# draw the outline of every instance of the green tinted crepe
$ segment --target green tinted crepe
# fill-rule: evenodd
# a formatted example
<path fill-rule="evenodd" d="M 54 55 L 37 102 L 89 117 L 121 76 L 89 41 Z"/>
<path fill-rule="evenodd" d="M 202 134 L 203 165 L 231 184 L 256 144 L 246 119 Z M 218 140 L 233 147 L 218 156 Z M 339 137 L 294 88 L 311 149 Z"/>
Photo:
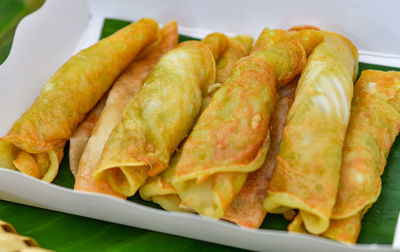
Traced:
<path fill-rule="evenodd" d="M 214 95 L 210 103 L 201 115 L 191 134 L 182 149 L 182 154 L 176 168 L 173 184 L 184 204 L 200 214 L 215 218 L 221 218 L 228 207 L 243 185 L 248 173 L 259 168 L 264 161 L 269 145 L 269 121 L 276 99 L 275 76 L 278 76 L 277 82 L 281 82 L 288 77 L 288 72 L 299 73 L 305 63 L 305 51 L 297 39 L 288 37 L 287 39 L 266 51 L 262 51 L 238 61 L 235 65 L 230 76 L 225 83 Z"/>
<path fill-rule="evenodd" d="M 361 219 L 364 214 L 378 198 L 381 188 L 381 179 L 390 149 L 400 131 L 400 72 L 391 71 L 387 72 L 367 70 L 362 72 L 360 77 L 355 86 L 355 92 L 352 104 L 350 122 L 343 150 L 343 162 L 337 199 L 333 210 L 329 229 L 323 236 L 344 242 L 356 243 L 361 224 Z"/>
<path fill-rule="evenodd" d="M 298 78 L 294 78 L 289 84 L 278 90 L 279 97 L 274 108 L 271 118 L 270 128 L 271 130 L 271 142 L 267 156 L 264 162 L 260 168 L 250 173 L 240 191 L 233 200 L 229 207 L 226 211 L 223 219 L 233 222 L 241 226 L 253 228 L 259 228 L 267 214 L 263 206 L 266 190 L 276 164 L 276 157 L 278 153 L 281 139 L 286 122 L 288 112 L 294 98 L 294 93 L 297 86 Z"/>
<path fill-rule="evenodd" d="M 294 102 L 289 112 L 287 124 L 282 139 L 275 169 L 268 188 L 264 206 L 268 213 L 283 213 L 292 209 L 299 209 L 306 228 L 310 232 L 316 234 L 322 233 L 328 228 L 332 210 L 335 203 L 340 174 L 343 144 L 350 115 L 350 107 L 353 94 L 353 83 L 357 73 L 358 57 L 356 48 L 346 39 L 335 33 L 323 32 L 324 40 L 313 50 L 303 71 L 297 88 Z"/>
<path fill-rule="evenodd" d="M 176 20 L 167 24 L 160 30 L 161 40 L 158 44 L 151 49 L 145 57 L 139 60 L 135 59 L 128 66 L 119 76 L 108 93 L 103 110 L 91 127 L 87 127 L 87 121 L 91 120 L 90 116 L 80 125 L 70 141 L 70 165 L 72 171 L 72 161 L 73 155 L 79 147 L 79 142 L 84 142 L 85 146 L 80 156 L 74 158 L 79 160 L 79 163 L 75 179 L 74 190 L 103 193 L 123 198 L 127 197 L 115 192 L 110 186 L 106 180 L 94 179 L 93 174 L 96 170 L 99 163 L 104 146 L 115 126 L 120 122 L 124 110 L 127 105 L 142 86 L 163 54 L 176 47 L 178 42 L 178 29 Z M 83 134 L 79 134 L 83 126 L 88 138 L 81 139 Z"/>
<path fill-rule="evenodd" d="M 176 152 L 172 157 L 168 168 L 159 175 L 151 178 L 140 188 L 139 192 L 142 198 L 146 200 L 151 200 L 160 205 L 165 209 L 171 211 L 183 211 L 185 210 L 179 207 L 181 201 L 174 188 L 172 185 L 172 179 L 174 175 L 175 167 L 179 158 L 179 152 Z M 216 78 L 218 83 L 209 86 L 207 96 L 203 97 L 202 106 L 202 112 L 211 99 L 214 90 L 219 88 L 226 79 L 231 71 L 235 62 L 240 58 L 247 55 L 248 49 L 246 49 L 253 40 L 251 37 L 245 35 L 241 35 L 234 38 L 231 38 L 229 42 L 229 46 L 222 54 L 219 58 L 216 65 L 217 67 Z M 209 34 L 206 38 L 210 38 Z M 236 39 L 240 36 L 240 40 Z"/>
<path fill-rule="evenodd" d="M 130 196 L 134 194 L 140 186 L 144 184 L 148 176 L 154 176 L 168 167 L 170 157 L 180 142 L 188 133 L 200 110 L 203 95 L 207 92 L 208 85 L 215 82 L 215 61 L 211 52 L 204 43 L 196 41 L 188 41 L 182 43 L 176 48 L 170 51 L 162 57 L 140 90 L 126 107 L 121 120 L 114 129 L 106 143 L 97 169 L 94 174 L 95 178 L 102 178 L 108 181 L 112 188 L 123 195 Z"/>
<path fill-rule="evenodd" d="M 21 150 L 15 159 L 14 165 L 7 166 L 10 168 L 16 168 L 46 181 L 52 181 L 57 174 L 58 166 L 63 154 L 63 148 L 66 142 L 71 136 L 78 124 L 95 105 L 109 88 L 117 77 L 141 49 L 154 42 L 158 39 L 158 25 L 153 19 L 143 19 L 122 29 L 109 37 L 82 51 L 69 59 L 50 79 L 43 87 L 39 96 L 34 103 L 14 124 L 10 131 L 2 140 L 12 144 Z"/>

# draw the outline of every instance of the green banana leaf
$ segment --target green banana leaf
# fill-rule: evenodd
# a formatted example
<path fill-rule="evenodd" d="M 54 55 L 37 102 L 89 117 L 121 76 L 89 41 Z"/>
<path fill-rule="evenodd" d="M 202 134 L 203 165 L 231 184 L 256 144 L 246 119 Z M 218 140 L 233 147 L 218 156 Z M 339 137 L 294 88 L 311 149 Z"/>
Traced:
<path fill-rule="evenodd" d="M 44 0 L 1 0 L 0 3 L 0 58 L 0 66 L 7 57 L 11 48 L 12 43 L 16 28 L 18 24 L 25 16 L 39 8 L 44 2 Z"/>
<path fill-rule="evenodd" d="M 8 202 L 0 201 L 0 218 L 14 225 L 18 232 L 24 235 L 32 237 L 43 247 L 60 251 L 111 251 L 115 252 L 128 251 L 234 251 L 239 249 L 171 235 L 135 228 L 96 220 Z M 361 232 L 357 243 L 366 243 L 391 244 L 393 239 L 394 231 L 400 209 L 400 159 L 400 136 L 392 147 L 382 179 L 382 191 L 378 200 L 363 218 Z M 53 183 L 64 187 L 73 188 L 74 179 L 69 169 L 68 152 L 68 144 L 65 150 L 65 157 L 61 163 L 59 173 Z M 280 215 L 269 214 L 262 225 L 261 229 L 285 230 L 289 222 Z M 104 25 L 101 37 L 106 37 L 129 23 L 121 20 L 106 19 Z M 396 68 L 360 63 L 360 72 L 365 69 L 390 70 L 400 70 Z M 127 199 L 150 207 L 161 208 L 156 204 L 142 200 L 137 195 Z M 180 36 L 180 41 L 194 39 L 186 36 Z"/>

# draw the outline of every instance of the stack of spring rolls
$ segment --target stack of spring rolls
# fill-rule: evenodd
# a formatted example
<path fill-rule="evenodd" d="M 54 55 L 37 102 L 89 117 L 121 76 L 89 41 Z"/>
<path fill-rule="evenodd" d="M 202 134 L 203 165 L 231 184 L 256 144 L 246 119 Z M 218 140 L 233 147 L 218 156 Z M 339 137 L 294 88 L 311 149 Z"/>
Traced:
<path fill-rule="evenodd" d="M 153 201 L 168 211 L 184 211 L 233 222 L 243 227 L 259 228 L 268 213 L 282 214 L 292 221 L 288 227 L 289 231 L 314 234 L 344 242 L 355 243 L 360 230 L 362 217 L 379 196 L 381 186 L 380 181 L 389 151 L 400 129 L 400 72 L 364 71 L 354 87 L 354 82 L 358 72 L 358 53 L 354 45 L 341 35 L 311 26 L 298 26 L 287 31 L 265 28 L 253 45 L 253 38 L 243 35 L 228 37 L 221 33 L 211 33 L 201 41 L 188 41 L 178 44 L 177 24 L 173 20 L 160 29 L 153 19 L 143 19 L 128 26 L 69 59 L 44 86 L 40 95 L 0 142 L 0 165 L 49 182 L 56 177 L 66 141 L 70 140 L 70 168 L 75 177 L 75 190 L 102 193 L 125 199 L 138 192 L 143 199 Z"/>

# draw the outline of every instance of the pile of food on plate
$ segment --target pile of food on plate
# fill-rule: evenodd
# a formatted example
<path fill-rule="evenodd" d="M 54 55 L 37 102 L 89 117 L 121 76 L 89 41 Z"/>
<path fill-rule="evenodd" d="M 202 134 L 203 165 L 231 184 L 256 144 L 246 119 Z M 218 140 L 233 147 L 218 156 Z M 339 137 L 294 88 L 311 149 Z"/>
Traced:
<path fill-rule="evenodd" d="M 131 24 L 70 58 L 46 83 L 34 103 L 15 123 L 7 135 L 0 140 L 0 165 L 49 182 L 56 177 L 66 142 L 70 141 L 70 168 L 75 177 L 75 190 L 103 193 L 126 199 L 138 192 L 143 199 L 156 202 L 166 210 L 191 212 L 236 223 L 241 226 L 259 228 L 267 213 L 282 214 L 290 220 L 289 231 L 314 234 L 348 243 L 355 243 L 359 234 L 362 217 L 380 195 L 382 175 L 390 149 L 400 129 L 400 72 L 365 70 L 354 86 L 358 71 L 358 55 L 356 47 L 346 38 L 334 32 L 322 31 L 312 26 L 300 26 L 287 30 L 265 28 L 254 44 L 252 37 L 245 35 L 229 37 L 221 33 L 212 33 L 200 41 L 187 41 L 178 44 L 177 22 L 172 21 L 160 29 L 156 21 L 146 18 Z"/>

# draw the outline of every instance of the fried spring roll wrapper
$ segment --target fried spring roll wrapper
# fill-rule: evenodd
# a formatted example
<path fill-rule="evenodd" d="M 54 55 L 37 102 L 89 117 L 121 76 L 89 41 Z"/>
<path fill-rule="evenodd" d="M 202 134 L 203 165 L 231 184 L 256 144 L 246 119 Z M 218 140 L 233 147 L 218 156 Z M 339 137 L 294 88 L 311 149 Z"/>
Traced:
<path fill-rule="evenodd" d="M 94 174 L 94 178 L 107 180 L 115 191 L 126 196 L 131 196 L 143 185 L 148 177 L 157 175 L 168 167 L 169 159 L 181 141 L 188 133 L 201 108 L 202 97 L 207 91 L 208 85 L 215 82 L 215 60 L 210 50 L 203 42 L 193 41 L 182 42 L 177 48 L 170 51 L 162 57 L 142 87 L 127 106 L 123 113 L 122 119 L 113 130 L 104 147 L 98 168 Z"/>
<path fill-rule="evenodd" d="M 106 94 L 89 114 L 84 121 L 82 121 L 70 139 L 69 156 L 69 161 L 70 169 L 75 178 L 78 171 L 79 162 L 84 151 L 87 145 L 88 141 L 93 129 L 95 126 L 105 105 L 107 94 Z"/>
<path fill-rule="evenodd" d="M 342 157 L 342 150 L 347 127 L 349 121 L 351 101 L 353 94 L 353 83 L 357 73 L 358 59 L 357 49 L 349 41 L 336 33 L 324 32 L 324 40 L 313 50 L 303 71 L 297 88 L 294 102 L 289 112 L 287 123 L 282 138 L 276 166 L 268 188 L 264 206 L 268 213 L 283 213 L 292 209 L 299 209 L 306 228 L 312 234 L 322 234 L 328 227 L 338 188 Z"/>
<path fill-rule="evenodd" d="M 172 21 L 160 30 L 161 42 L 154 47 L 152 49 L 146 57 L 140 60 L 134 60 L 118 78 L 109 92 L 105 106 L 95 123 L 91 123 L 90 116 L 85 120 L 93 126 L 91 129 L 83 124 L 79 127 L 86 127 L 81 130 L 90 135 L 86 146 L 87 138 L 82 139 L 79 129 L 75 132 L 74 137 L 81 140 L 81 142 L 85 142 L 86 147 L 82 153 L 82 157 L 78 156 L 79 168 L 75 181 L 74 189 L 84 191 L 104 193 L 124 198 L 124 196 L 115 192 L 108 184 L 106 180 L 95 180 L 92 176 L 97 167 L 105 144 L 113 129 L 122 118 L 123 110 L 135 94 L 142 86 L 145 80 L 149 75 L 161 56 L 177 46 L 178 37 L 176 21 Z M 71 137 L 70 154 L 70 159 L 72 159 L 71 150 L 78 148 L 77 144 L 73 142 Z"/>
<path fill-rule="evenodd" d="M 215 218 L 221 218 L 234 198 L 239 192 L 245 181 L 248 173 L 258 169 L 264 161 L 269 147 L 270 136 L 268 128 L 271 114 L 276 101 L 275 76 L 280 76 L 276 81 L 281 82 L 288 77 L 290 73 L 299 73 L 305 63 L 305 52 L 298 40 L 294 38 L 290 38 L 266 51 L 261 51 L 256 54 L 239 60 L 225 84 L 216 92 L 209 105 L 201 115 L 191 134 L 182 149 L 182 155 L 177 165 L 173 184 L 184 204 L 193 209 L 200 214 Z"/>
<path fill-rule="evenodd" d="M 185 211 L 185 209 L 179 207 L 181 201 L 175 189 L 172 185 L 172 179 L 174 175 L 174 171 L 181 152 L 176 152 L 172 157 L 168 168 L 159 175 L 151 178 L 139 190 L 140 196 L 146 200 L 151 200 L 169 211 Z M 245 35 L 241 35 L 230 39 L 230 44 L 227 50 L 219 58 L 216 65 L 217 66 L 216 79 L 220 81 L 218 87 L 215 87 L 217 83 L 209 86 L 208 92 L 209 92 L 207 96 L 203 97 L 202 106 L 202 112 L 208 104 L 215 89 L 210 88 L 214 88 L 218 89 L 227 78 L 227 73 L 230 73 L 235 62 L 240 58 L 246 56 L 249 50 L 245 48 L 252 44 L 253 39 L 250 37 Z"/>
<path fill-rule="evenodd" d="M 102 40 L 72 57 L 62 66 L 57 71 L 43 87 L 39 96 L 32 105 L 15 123 L 7 135 L 1 140 L 12 144 L 21 150 L 14 159 L 14 152 L 8 144 L 1 144 L 1 148 L 8 148 L 5 153 L 9 154 L 2 163 L 8 163 L 8 168 L 16 168 L 21 171 L 46 181 L 52 181 L 57 174 L 59 164 L 63 155 L 63 148 L 66 142 L 71 136 L 79 123 L 89 111 L 93 108 L 123 70 L 141 49 L 158 40 L 158 25 L 153 19 L 142 19 L 122 29 L 109 37 Z M 37 167 L 41 167 L 47 163 L 47 167 L 39 173 Z M 32 162 L 33 159 L 40 159 L 42 163 Z M 14 164 L 9 163 L 10 158 L 15 160 Z M 38 158 L 36 154 L 40 154 Z"/>
<path fill-rule="evenodd" d="M 381 178 L 390 150 L 400 130 L 400 72 L 391 71 L 387 72 L 372 70 L 365 70 L 361 75 L 355 86 L 355 92 L 352 104 L 351 116 L 343 150 L 343 162 L 338 193 L 329 228 L 323 236 L 343 242 L 356 243 L 361 225 L 361 219 L 364 214 L 378 198 L 381 188 Z"/>
<path fill-rule="evenodd" d="M 252 228 L 259 228 L 261 225 L 267 213 L 263 207 L 263 203 L 268 185 L 268 183 L 271 177 L 276 164 L 276 157 L 278 153 L 282 134 L 285 126 L 288 112 L 293 100 L 298 80 L 298 78 L 294 79 L 287 85 L 278 91 L 279 97 L 271 117 L 271 141 L 269 150 L 266 158 L 262 166 L 257 170 L 249 174 L 243 186 L 238 194 L 233 200 L 226 212 L 223 218 L 226 220 L 233 222 L 241 226 Z"/>

